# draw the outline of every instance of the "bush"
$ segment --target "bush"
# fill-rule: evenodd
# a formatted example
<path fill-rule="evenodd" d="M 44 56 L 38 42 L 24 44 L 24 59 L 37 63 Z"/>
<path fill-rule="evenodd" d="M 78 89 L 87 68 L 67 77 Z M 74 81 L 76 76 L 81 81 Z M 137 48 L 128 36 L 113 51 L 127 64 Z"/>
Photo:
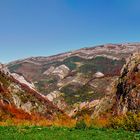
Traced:
<path fill-rule="evenodd" d="M 80 120 L 82 121 L 78 121 L 76 124 L 75 128 L 78 129 L 86 129 L 87 127 L 87 126 L 84 120 Z"/>
<path fill-rule="evenodd" d="M 109 127 L 111 126 L 113 128 L 118 128 L 116 129 L 121 128 L 122 128 L 126 130 L 135 131 L 140 131 L 140 113 L 136 114 L 132 113 L 128 112 L 130 113 L 126 113 L 128 114 L 124 116 L 119 116 L 112 118 L 111 119 Z"/>

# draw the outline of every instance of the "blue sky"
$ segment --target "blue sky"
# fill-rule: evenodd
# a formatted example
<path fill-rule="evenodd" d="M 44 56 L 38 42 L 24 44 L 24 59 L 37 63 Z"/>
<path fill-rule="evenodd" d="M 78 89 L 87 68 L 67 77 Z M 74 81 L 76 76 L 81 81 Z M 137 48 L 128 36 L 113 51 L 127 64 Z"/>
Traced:
<path fill-rule="evenodd" d="M 0 0 L 0 61 L 4 63 L 14 60 L 27 57 L 34 56 L 46 56 L 77 49 L 84 47 L 88 47 L 93 46 L 99 44 L 111 43 L 132 42 L 140 42 L 140 1 L 138 0 Z"/>

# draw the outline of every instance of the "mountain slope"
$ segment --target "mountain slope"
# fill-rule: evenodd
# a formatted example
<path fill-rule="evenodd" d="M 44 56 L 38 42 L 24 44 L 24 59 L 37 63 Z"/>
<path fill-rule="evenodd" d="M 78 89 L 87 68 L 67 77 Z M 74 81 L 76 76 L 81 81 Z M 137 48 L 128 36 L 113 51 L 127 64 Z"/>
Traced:
<path fill-rule="evenodd" d="M 125 44 L 108 44 L 90 48 L 84 48 L 76 51 L 60 54 L 54 56 L 46 57 L 33 57 L 9 63 L 7 66 L 11 73 L 17 73 L 25 78 L 29 82 L 33 83 L 38 91 L 48 99 L 58 106 L 61 109 L 71 116 L 76 114 L 84 108 L 92 108 L 92 113 L 97 104 L 104 99 L 105 96 L 108 95 L 110 88 L 120 75 L 120 72 L 123 66 L 131 54 L 140 50 L 140 43 L 127 43 Z"/>
<path fill-rule="evenodd" d="M 1 119 L 5 119 L 8 117 L 12 117 L 20 119 L 28 119 L 35 115 L 40 116 L 41 116 L 50 120 L 52 120 L 60 117 L 61 116 L 62 116 L 66 118 L 68 117 L 62 111 L 52 104 L 52 102 L 51 102 L 38 93 L 38 92 L 31 88 L 27 85 L 23 83 L 22 83 L 13 77 L 6 69 L 3 65 L 1 65 L 0 74 L 0 115 Z"/>

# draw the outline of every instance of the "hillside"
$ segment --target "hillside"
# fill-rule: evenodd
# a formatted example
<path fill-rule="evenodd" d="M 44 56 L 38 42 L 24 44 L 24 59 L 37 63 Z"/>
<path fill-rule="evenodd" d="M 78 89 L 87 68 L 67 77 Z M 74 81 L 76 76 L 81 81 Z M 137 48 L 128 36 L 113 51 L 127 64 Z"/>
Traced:
<path fill-rule="evenodd" d="M 25 119 L 30 120 L 34 117 L 41 117 L 45 118 L 49 120 L 53 120 L 58 118 L 61 116 L 63 116 L 65 118 L 67 118 L 67 116 L 51 102 L 44 97 L 38 92 L 32 88 L 28 85 L 24 83 L 22 83 L 13 76 L 9 72 L 5 67 L 5 66 L 1 64 L 0 67 L 0 120 L 2 121 L 10 118 Z"/>
<path fill-rule="evenodd" d="M 90 115 L 93 114 L 93 110 L 97 108 L 100 103 L 110 92 L 110 88 L 118 78 L 120 75 L 121 70 L 123 66 L 126 62 L 129 57 L 132 54 L 140 50 L 140 43 L 127 43 L 125 44 L 108 44 L 94 47 L 90 48 L 84 48 L 76 51 L 60 54 L 54 56 L 46 57 L 33 57 L 25 59 L 12 62 L 6 65 L 8 69 L 9 69 L 11 73 L 16 73 L 24 77 L 28 82 L 32 83 L 33 87 L 44 96 L 49 100 L 53 102 L 59 108 L 65 111 L 69 116 L 73 116 L 79 114 L 80 116 L 80 111 L 86 109 L 88 110 Z"/>

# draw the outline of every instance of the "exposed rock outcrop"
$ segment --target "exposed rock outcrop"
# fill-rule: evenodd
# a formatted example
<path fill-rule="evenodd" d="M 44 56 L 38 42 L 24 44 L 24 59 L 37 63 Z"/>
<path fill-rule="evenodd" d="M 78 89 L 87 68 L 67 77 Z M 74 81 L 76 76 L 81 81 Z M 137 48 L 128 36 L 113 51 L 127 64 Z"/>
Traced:
<path fill-rule="evenodd" d="M 30 82 L 26 81 L 24 77 L 19 75 L 15 73 L 10 74 L 17 80 L 21 82 L 19 83 L 22 83 L 28 85 L 31 89 L 35 89 L 35 87 L 33 83 L 28 83 Z"/>
<path fill-rule="evenodd" d="M 96 78 L 99 78 L 104 76 L 104 74 L 100 72 L 96 72 L 95 75 Z"/>
<path fill-rule="evenodd" d="M 132 55 L 122 70 L 122 72 L 121 77 L 120 77 L 117 85 L 116 98 L 116 102 L 117 110 L 116 108 L 117 114 L 125 114 L 127 112 L 132 112 L 136 113 L 140 112 L 140 55 L 139 53 L 135 53 L 137 54 Z"/>

